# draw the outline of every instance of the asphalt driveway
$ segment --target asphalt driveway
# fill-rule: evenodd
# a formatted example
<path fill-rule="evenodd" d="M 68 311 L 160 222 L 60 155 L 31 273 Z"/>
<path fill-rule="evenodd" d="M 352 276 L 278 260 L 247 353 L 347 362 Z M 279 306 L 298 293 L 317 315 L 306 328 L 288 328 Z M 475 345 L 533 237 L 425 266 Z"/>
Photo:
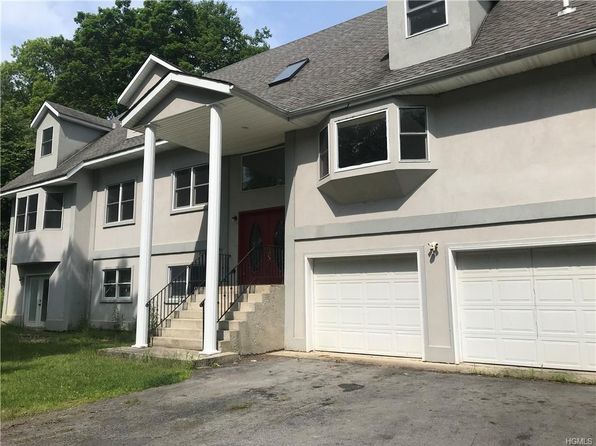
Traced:
<path fill-rule="evenodd" d="M 162 445 L 166 444 L 251 445 L 565 445 L 568 438 L 594 439 L 596 419 L 596 387 L 592 386 L 416 371 L 383 366 L 262 356 L 254 362 L 246 358 L 238 364 L 217 368 L 198 370 L 190 380 L 64 411 L 52 413 L 4 424 L 2 428 L 2 444 L 61 445 Z"/>

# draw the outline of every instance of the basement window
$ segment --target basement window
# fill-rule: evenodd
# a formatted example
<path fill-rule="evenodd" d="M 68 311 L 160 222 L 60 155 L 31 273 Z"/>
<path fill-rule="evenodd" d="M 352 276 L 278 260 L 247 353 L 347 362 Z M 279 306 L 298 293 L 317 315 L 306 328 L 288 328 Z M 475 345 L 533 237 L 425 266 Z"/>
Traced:
<path fill-rule="evenodd" d="M 399 109 L 400 125 L 400 161 L 423 161 L 428 159 L 427 140 L 427 114 L 426 107 L 408 107 Z"/>
<path fill-rule="evenodd" d="M 380 111 L 335 122 L 337 146 L 337 166 L 338 170 L 365 166 L 389 161 L 388 154 L 387 110 Z"/>
<path fill-rule="evenodd" d="M 293 63 L 289 65 L 280 72 L 269 84 L 270 87 L 290 80 L 309 62 L 308 57 L 299 61 Z"/>
<path fill-rule="evenodd" d="M 107 269 L 103 271 L 104 276 L 103 285 L 103 299 L 107 301 L 120 301 L 118 300 L 130 301 L 131 297 L 131 268 L 120 268 L 116 269 Z"/>
<path fill-rule="evenodd" d="M 405 4 L 407 21 L 407 37 L 408 37 L 434 29 L 447 24 L 446 5 L 446 0 L 406 0 Z"/>

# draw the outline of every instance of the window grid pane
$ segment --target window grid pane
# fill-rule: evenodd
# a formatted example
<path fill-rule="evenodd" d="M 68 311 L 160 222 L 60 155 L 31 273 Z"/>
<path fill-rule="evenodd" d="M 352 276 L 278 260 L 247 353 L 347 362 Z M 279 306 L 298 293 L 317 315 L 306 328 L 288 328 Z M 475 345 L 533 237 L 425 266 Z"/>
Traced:
<path fill-rule="evenodd" d="M 46 196 L 46 209 L 44 215 L 44 228 L 55 229 L 61 228 L 62 224 L 63 195 L 62 193 L 47 193 Z"/>
<path fill-rule="evenodd" d="M 120 269 L 116 269 L 104 270 L 104 281 L 103 285 L 104 291 L 104 298 L 116 299 L 123 298 L 130 298 L 131 294 L 131 268 L 122 268 Z"/>
<path fill-rule="evenodd" d="M 53 127 L 49 127 L 51 128 L 44 129 L 42 134 L 41 155 L 42 156 L 48 155 L 51 154 L 52 148 L 53 131 Z"/>
<path fill-rule="evenodd" d="M 23 232 L 25 229 L 25 218 L 27 202 L 27 197 L 17 199 L 16 221 L 15 232 Z"/>
<path fill-rule="evenodd" d="M 387 141 L 386 112 L 381 112 L 355 118 L 337 123 L 338 147 L 338 164 L 339 168 L 344 168 L 367 164 L 375 162 L 384 161 L 388 160 Z"/>
<path fill-rule="evenodd" d="M 445 0 L 443 0 L 419 6 L 412 10 L 409 10 L 407 14 L 408 20 L 409 35 L 413 35 L 439 26 L 446 24 L 446 15 Z"/>
<path fill-rule="evenodd" d="M 34 194 L 29 196 L 27 202 L 26 230 L 32 230 L 36 229 L 37 211 L 38 199 L 38 195 Z"/>
<path fill-rule="evenodd" d="M 134 197 L 135 181 L 131 181 L 111 186 L 107 187 L 106 210 L 106 223 L 124 222 L 133 220 L 134 216 Z"/>
<path fill-rule="evenodd" d="M 329 173 L 329 165 L 328 142 L 328 128 L 326 127 L 319 133 L 319 162 L 320 178 L 326 177 Z"/>

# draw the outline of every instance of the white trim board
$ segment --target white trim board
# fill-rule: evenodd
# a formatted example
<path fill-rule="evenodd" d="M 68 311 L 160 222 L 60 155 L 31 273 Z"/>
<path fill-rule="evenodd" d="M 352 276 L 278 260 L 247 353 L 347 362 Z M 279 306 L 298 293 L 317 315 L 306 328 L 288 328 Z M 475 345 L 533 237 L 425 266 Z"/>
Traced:
<path fill-rule="evenodd" d="M 129 155 L 134 153 L 143 151 L 144 146 L 137 146 L 130 149 L 120 152 L 93 159 L 88 161 L 84 161 L 74 167 L 64 175 L 56 178 L 37 183 L 32 184 L 16 189 L 10 190 L 6 192 L 0 193 L 0 198 L 5 197 L 32 189 L 45 186 L 67 180 L 78 172 L 84 168 L 117 158 Z M 168 143 L 168 141 L 163 140 L 156 142 L 156 147 Z"/>

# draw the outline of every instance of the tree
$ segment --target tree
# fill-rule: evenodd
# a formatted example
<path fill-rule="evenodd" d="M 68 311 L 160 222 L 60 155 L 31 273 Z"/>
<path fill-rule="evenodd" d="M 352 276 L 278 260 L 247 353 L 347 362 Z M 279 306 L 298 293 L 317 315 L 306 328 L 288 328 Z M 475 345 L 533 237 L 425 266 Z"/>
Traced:
<path fill-rule="evenodd" d="M 0 64 L 0 86 L 2 97 L 0 105 L 0 184 L 3 185 L 29 168 L 33 160 L 34 134 L 28 125 L 45 100 L 51 100 L 86 112 L 104 117 L 114 116 L 123 111 L 117 104 L 117 98 L 149 55 L 153 54 L 190 72 L 199 75 L 212 71 L 268 49 L 267 40 L 271 35 L 267 28 L 258 29 L 252 34 L 245 33 L 236 12 L 224 2 L 206 0 L 195 3 L 183 0 L 145 1 L 141 8 L 131 8 L 131 0 L 116 0 L 113 7 L 99 8 L 96 14 L 79 12 L 74 19 L 78 26 L 72 40 L 58 37 L 32 39 L 13 49 L 13 61 Z M 2 274 L 4 274 L 10 210 L 8 200 L 2 200 L 1 221 Z"/>

